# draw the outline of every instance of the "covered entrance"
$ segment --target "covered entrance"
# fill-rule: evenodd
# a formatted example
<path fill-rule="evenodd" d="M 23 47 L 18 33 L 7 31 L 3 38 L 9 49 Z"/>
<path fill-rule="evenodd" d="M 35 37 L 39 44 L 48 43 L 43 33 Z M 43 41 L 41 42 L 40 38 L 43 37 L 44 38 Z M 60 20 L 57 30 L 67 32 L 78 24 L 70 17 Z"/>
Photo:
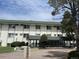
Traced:
<path fill-rule="evenodd" d="M 64 43 L 60 38 L 61 37 L 48 37 L 47 43 L 47 47 L 61 47 L 65 44 Z M 31 48 L 35 47 L 39 47 L 39 44 L 40 36 L 30 36 L 30 40 L 29 38 L 30 42 L 30 47 L 33 47 Z"/>
<path fill-rule="evenodd" d="M 48 47 L 62 47 L 62 43 L 63 44 L 60 40 L 48 40 Z"/>
<path fill-rule="evenodd" d="M 48 47 L 62 47 L 63 43 L 63 41 L 59 38 L 61 37 L 49 37 L 48 40 Z"/>

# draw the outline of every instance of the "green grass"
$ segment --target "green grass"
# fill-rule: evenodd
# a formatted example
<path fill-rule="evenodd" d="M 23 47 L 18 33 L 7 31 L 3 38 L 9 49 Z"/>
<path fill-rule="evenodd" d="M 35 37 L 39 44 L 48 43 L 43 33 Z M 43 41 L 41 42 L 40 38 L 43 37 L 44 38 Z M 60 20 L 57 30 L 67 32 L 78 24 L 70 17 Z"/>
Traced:
<path fill-rule="evenodd" d="M 13 52 L 15 50 L 11 47 L 0 47 L 0 53 L 6 53 Z"/>

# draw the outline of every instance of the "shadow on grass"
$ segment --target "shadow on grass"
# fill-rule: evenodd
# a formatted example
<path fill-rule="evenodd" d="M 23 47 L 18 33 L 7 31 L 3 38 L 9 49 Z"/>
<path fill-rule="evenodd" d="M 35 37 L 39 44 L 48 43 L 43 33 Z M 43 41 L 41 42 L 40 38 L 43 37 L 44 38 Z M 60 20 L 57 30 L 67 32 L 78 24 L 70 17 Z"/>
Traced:
<path fill-rule="evenodd" d="M 43 55 L 43 57 L 53 58 L 54 57 L 65 57 L 67 54 L 67 52 L 57 51 L 49 51 L 48 50 L 47 55 Z"/>

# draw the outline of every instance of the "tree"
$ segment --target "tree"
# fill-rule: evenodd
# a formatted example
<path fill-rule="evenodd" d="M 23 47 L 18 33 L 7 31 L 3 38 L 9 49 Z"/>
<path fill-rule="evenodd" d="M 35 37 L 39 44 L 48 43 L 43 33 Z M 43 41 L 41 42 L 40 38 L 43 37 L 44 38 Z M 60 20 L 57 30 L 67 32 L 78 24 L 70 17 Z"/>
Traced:
<path fill-rule="evenodd" d="M 41 48 L 45 48 L 47 44 L 47 35 L 45 34 L 43 34 L 40 39 L 39 42 L 39 47 Z"/>
<path fill-rule="evenodd" d="M 75 13 L 75 11 L 78 11 L 78 9 L 79 7 L 78 6 L 79 6 L 79 0 L 48 0 L 48 2 L 50 4 L 50 6 L 54 7 L 56 12 L 57 11 L 60 10 L 61 8 L 66 8 L 71 10 L 75 10 L 75 11 L 71 11 Z M 69 6 L 66 6 L 66 5 L 69 5 Z M 60 8 L 61 7 L 61 8 Z M 76 10 L 75 9 L 76 9 Z"/>
<path fill-rule="evenodd" d="M 62 33 L 66 33 L 66 36 L 64 38 L 65 41 L 69 42 L 70 45 L 72 40 L 74 43 L 75 37 L 74 36 L 75 28 L 74 21 L 71 20 L 73 19 L 69 11 L 66 11 L 64 14 L 63 21 L 62 19 L 61 25 Z M 72 47 L 70 46 L 72 45 L 68 46 L 68 47 Z"/>
<path fill-rule="evenodd" d="M 63 20 L 62 20 L 61 24 L 62 32 L 66 32 L 64 33 L 72 35 L 75 31 L 75 25 L 73 20 L 71 19 L 73 19 L 70 13 L 71 12 L 66 11 L 64 14 Z"/>
<path fill-rule="evenodd" d="M 79 23 L 77 24 L 76 25 L 76 21 L 78 21 L 79 17 L 78 19 L 79 15 L 79 0 L 49 0 L 50 7 L 51 6 L 55 8 L 54 12 L 57 14 L 60 9 L 66 9 L 66 8 L 70 10 L 72 18 L 71 22 L 72 21 L 74 21 L 75 27 L 76 39 L 77 44 L 76 42 L 78 52 L 79 50 Z"/>

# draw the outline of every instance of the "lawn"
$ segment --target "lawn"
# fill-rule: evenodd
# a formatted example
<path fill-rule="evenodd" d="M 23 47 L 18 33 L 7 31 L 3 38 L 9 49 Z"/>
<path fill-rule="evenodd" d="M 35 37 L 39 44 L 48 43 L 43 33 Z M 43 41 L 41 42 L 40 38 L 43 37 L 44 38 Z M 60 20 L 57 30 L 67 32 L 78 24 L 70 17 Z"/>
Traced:
<path fill-rule="evenodd" d="M 0 53 L 6 53 L 13 52 L 15 50 L 11 47 L 0 47 Z"/>

